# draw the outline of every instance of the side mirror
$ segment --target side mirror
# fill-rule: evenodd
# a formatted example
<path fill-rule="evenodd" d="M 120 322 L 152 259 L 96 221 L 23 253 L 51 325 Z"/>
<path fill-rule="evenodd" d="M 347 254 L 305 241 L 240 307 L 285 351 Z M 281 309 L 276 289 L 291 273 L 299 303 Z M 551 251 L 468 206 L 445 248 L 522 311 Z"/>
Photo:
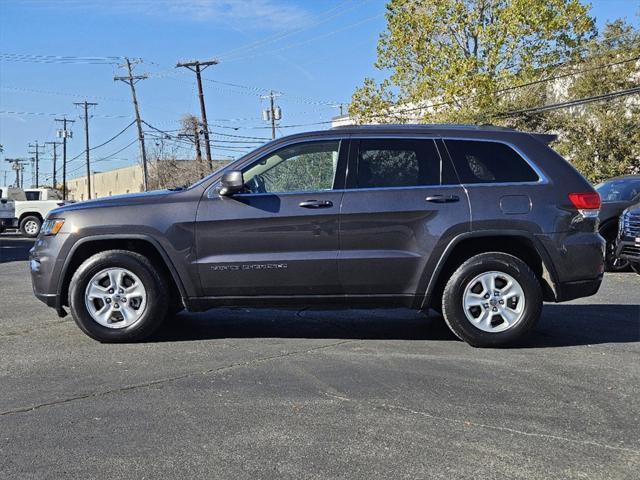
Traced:
<path fill-rule="evenodd" d="M 232 196 L 233 194 L 241 192 L 244 188 L 244 182 L 243 173 L 240 171 L 235 170 L 224 173 L 221 179 L 221 185 L 218 193 L 222 196 Z"/>

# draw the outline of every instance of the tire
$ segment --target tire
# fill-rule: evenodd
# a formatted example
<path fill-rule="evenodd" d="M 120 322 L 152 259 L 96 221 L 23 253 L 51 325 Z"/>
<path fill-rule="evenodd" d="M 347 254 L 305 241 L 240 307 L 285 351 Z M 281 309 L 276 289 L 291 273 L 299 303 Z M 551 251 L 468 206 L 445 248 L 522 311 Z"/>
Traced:
<path fill-rule="evenodd" d="M 153 266 L 147 258 L 137 253 L 124 250 L 109 250 L 94 255 L 81 264 L 74 274 L 71 280 L 69 296 L 70 309 L 75 322 L 84 333 L 96 340 L 107 343 L 130 342 L 140 341 L 152 335 L 163 322 L 168 313 L 170 296 L 166 279 Z M 94 299 L 88 296 L 90 283 L 98 294 Z M 111 318 L 106 319 L 100 313 L 104 307 Z M 109 289 L 115 285 L 119 285 L 118 289 Z M 112 272 L 117 281 L 113 281 Z M 127 318 L 123 315 L 127 311 Z"/>
<path fill-rule="evenodd" d="M 22 235 L 32 238 L 37 237 L 40 232 L 42 222 L 39 217 L 31 215 L 23 218 L 20 222 L 19 228 Z"/>
<path fill-rule="evenodd" d="M 636 274 L 640 275 L 640 262 L 630 262 L 630 265 L 632 269 Z"/>
<path fill-rule="evenodd" d="M 615 255 L 618 225 L 616 221 L 613 225 L 609 224 L 599 232 L 606 241 L 605 260 L 605 272 L 618 272 L 627 271 L 629 268 L 629 261 L 620 258 Z"/>
<path fill-rule="evenodd" d="M 532 330 L 540 318 L 543 298 L 541 286 L 537 277 L 527 264 L 515 256 L 499 252 L 490 252 L 473 256 L 462 264 L 453 274 L 445 286 L 443 297 L 443 316 L 448 326 L 457 337 L 475 347 L 501 347 L 515 344 L 525 338 Z M 465 308 L 464 302 L 468 300 L 472 306 Z M 495 286 L 487 291 L 491 284 L 492 278 Z M 508 314 L 510 322 L 506 321 Z"/>

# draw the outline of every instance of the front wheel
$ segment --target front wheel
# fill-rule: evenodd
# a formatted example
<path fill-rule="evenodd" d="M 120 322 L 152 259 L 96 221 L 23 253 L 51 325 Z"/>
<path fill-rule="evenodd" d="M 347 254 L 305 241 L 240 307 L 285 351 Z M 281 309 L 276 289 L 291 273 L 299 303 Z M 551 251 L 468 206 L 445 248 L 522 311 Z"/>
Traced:
<path fill-rule="evenodd" d="M 640 275 L 640 262 L 631 262 L 630 265 L 632 269 L 636 274 Z"/>
<path fill-rule="evenodd" d="M 169 296 L 166 280 L 153 266 L 146 257 L 137 253 L 123 250 L 111 250 L 96 254 L 84 262 L 73 275 L 69 294 L 70 308 L 73 318 L 82 331 L 92 338 L 104 342 L 122 342 L 139 341 L 151 335 L 162 323 L 167 314 Z"/>
<path fill-rule="evenodd" d="M 462 264 L 453 274 L 445 286 L 443 297 L 443 315 L 447 324 L 456 336 L 475 347 L 500 347 L 516 343 L 530 333 L 539 319 L 542 307 L 542 290 L 537 277 L 527 264 L 515 256 L 499 252 L 490 252 L 474 256 Z"/>
<path fill-rule="evenodd" d="M 616 224 L 607 228 L 600 233 L 606 241 L 605 260 L 605 271 L 610 272 L 619 272 L 628 270 L 629 264 L 627 260 L 621 258 L 616 255 L 617 239 L 617 222 Z"/>
<path fill-rule="evenodd" d="M 42 222 L 39 217 L 33 216 L 28 216 L 23 218 L 19 226 L 21 233 L 25 236 L 33 238 L 38 236 L 40 231 Z"/>

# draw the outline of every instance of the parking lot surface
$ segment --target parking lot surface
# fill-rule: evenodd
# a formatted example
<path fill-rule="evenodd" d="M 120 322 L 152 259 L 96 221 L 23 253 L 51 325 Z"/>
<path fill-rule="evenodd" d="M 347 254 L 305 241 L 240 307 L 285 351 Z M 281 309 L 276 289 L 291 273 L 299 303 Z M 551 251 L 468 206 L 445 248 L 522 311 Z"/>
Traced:
<path fill-rule="evenodd" d="M 640 276 L 630 273 L 607 275 L 599 295 L 566 304 L 547 304 L 535 334 L 525 346 L 509 349 L 475 349 L 454 338 L 440 319 L 405 310 L 291 311 L 224 309 L 195 314 L 182 313 L 145 344 L 101 345 L 82 334 L 69 317 L 62 319 L 32 296 L 26 256 L 32 242 L 10 234 L 0 237 L 0 478 L 294 478 L 584 479 L 637 479 L 640 465 Z"/>

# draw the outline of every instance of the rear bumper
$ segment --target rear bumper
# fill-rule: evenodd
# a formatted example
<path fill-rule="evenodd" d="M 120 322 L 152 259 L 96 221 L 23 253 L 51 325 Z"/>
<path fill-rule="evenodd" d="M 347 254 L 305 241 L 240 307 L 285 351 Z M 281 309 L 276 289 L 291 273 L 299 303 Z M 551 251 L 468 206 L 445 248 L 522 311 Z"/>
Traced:
<path fill-rule="evenodd" d="M 563 302 L 596 294 L 600 287 L 603 278 L 604 267 L 605 240 L 596 232 L 579 232 L 567 232 L 536 236 L 543 246 L 548 258 L 545 263 L 552 285 L 554 301 Z"/>
<path fill-rule="evenodd" d="M 601 274 L 597 279 L 560 283 L 556 285 L 556 302 L 563 302 L 579 298 L 595 295 L 598 291 L 601 285 L 603 277 Z"/>

